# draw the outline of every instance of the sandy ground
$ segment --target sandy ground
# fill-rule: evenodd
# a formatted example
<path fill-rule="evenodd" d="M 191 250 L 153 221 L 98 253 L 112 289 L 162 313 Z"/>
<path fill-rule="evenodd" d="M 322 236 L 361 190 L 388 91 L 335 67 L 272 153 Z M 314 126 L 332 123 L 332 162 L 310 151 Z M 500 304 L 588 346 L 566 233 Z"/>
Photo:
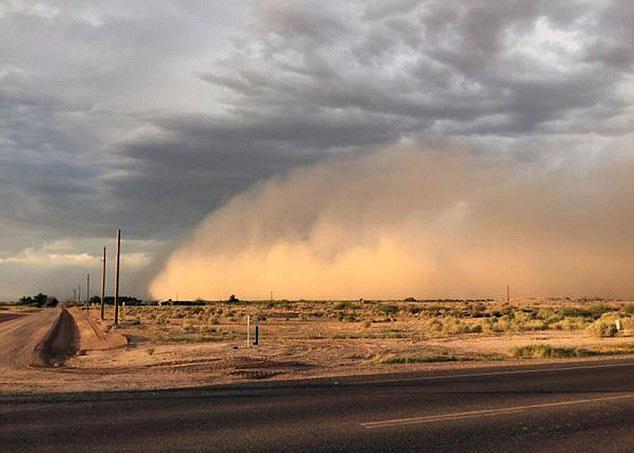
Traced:
<path fill-rule="evenodd" d="M 512 347 L 534 344 L 588 348 L 615 345 L 632 344 L 634 339 L 627 331 L 614 338 L 594 338 L 585 330 L 547 330 L 535 332 L 462 334 L 431 337 L 421 333 L 423 321 L 409 317 L 385 322 L 378 320 L 369 327 L 362 321 L 342 322 L 326 319 L 305 319 L 288 312 L 280 316 L 270 311 L 268 319 L 261 324 L 260 346 L 246 348 L 245 329 L 239 309 L 233 310 L 206 329 L 212 337 L 187 337 L 186 342 L 174 332 L 193 330 L 189 325 L 194 316 L 172 319 L 167 327 L 151 320 L 160 318 L 149 310 L 126 311 L 122 327 L 114 329 L 110 321 L 99 321 L 97 309 L 86 312 L 73 307 L 69 312 L 73 317 L 78 335 L 77 354 L 58 367 L 36 368 L 14 357 L 24 357 L 46 332 L 57 310 L 46 310 L 20 313 L 16 316 L 3 312 L 0 318 L 0 344 L 3 352 L 0 356 L 0 389 L 6 393 L 72 392 L 76 391 L 175 388 L 258 380 L 279 380 L 396 372 L 400 371 L 482 367 L 493 364 L 513 365 L 527 361 L 509 359 L 509 351 Z M 383 357 L 456 356 L 461 360 L 445 363 L 381 364 L 375 359 Z M 170 313 L 177 317 L 178 309 L 172 308 Z M 559 361 L 563 359 L 542 360 L 538 362 Z M 140 320 L 137 325 L 130 320 Z M 252 308 L 244 307 L 245 313 Z"/>

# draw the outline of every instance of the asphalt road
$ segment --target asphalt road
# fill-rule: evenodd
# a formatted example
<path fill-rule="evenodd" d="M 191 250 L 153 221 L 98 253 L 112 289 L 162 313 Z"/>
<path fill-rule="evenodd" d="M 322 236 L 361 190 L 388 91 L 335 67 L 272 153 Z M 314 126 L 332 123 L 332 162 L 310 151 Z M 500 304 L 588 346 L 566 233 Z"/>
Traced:
<path fill-rule="evenodd" d="M 634 359 L 530 367 L 503 368 L 436 374 L 422 373 L 303 383 L 269 384 L 177 391 L 51 395 L 39 397 L 0 396 L 0 448 L 3 452 L 68 451 L 450 451 L 564 451 L 585 452 L 634 451 Z"/>

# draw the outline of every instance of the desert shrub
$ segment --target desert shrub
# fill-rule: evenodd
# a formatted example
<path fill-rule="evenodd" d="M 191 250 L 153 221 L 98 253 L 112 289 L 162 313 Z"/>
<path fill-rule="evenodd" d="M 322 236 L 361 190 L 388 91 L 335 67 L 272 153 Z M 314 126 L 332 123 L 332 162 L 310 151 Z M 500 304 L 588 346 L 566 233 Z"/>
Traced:
<path fill-rule="evenodd" d="M 349 313 L 345 316 L 344 320 L 348 322 L 354 322 L 358 320 L 357 316 L 353 313 Z"/>
<path fill-rule="evenodd" d="M 164 314 L 160 314 L 162 315 L 158 315 L 156 319 L 158 325 L 165 325 L 169 323 L 167 316 Z"/>
<path fill-rule="evenodd" d="M 410 314 L 415 315 L 420 313 L 424 310 L 423 309 L 421 306 L 415 305 L 413 306 L 409 306 L 408 305 L 407 310 Z"/>
<path fill-rule="evenodd" d="M 571 317 L 566 317 L 550 326 L 558 330 L 579 330 L 584 328 L 587 326 L 587 322 L 585 318 Z"/>
<path fill-rule="evenodd" d="M 532 345 L 522 346 L 513 348 L 511 352 L 512 356 L 516 358 L 554 358 L 577 357 L 584 357 L 597 354 L 589 349 L 566 347 L 556 347 L 546 344 L 534 344 Z"/>
<path fill-rule="evenodd" d="M 335 304 L 332 308 L 335 310 L 340 310 L 355 309 L 360 307 L 358 305 L 351 302 L 346 301 L 342 301 Z"/>
<path fill-rule="evenodd" d="M 186 317 L 186 313 L 181 309 L 177 309 L 176 311 L 175 309 L 171 316 L 173 318 L 179 319 L 184 318 Z"/>
<path fill-rule="evenodd" d="M 469 327 L 469 332 L 472 333 L 481 333 L 483 332 L 483 328 L 481 324 L 475 324 Z"/>
<path fill-rule="evenodd" d="M 367 320 L 363 322 L 363 327 L 366 328 L 370 328 L 372 326 L 372 322 L 369 320 Z"/>
<path fill-rule="evenodd" d="M 121 325 L 124 326 L 128 326 L 141 325 L 141 320 L 137 318 L 129 318 L 121 321 Z"/>
<path fill-rule="evenodd" d="M 182 326 L 183 331 L 187 333 L 195 333 L 198 331 L 197 327 L 190 323 L 184 323 Z"/>
<path fill-rule="evenodd" d="M 428 329 L 433 332 L 438 333 L 442 332 L 443 328 L 443 323 L 437 318 L 433 318 L 428 324 Z"/>
<path fill-rule="evenodd" d="M 398 306 L 391 304 L 387 304 L 381 303 L 376 306 L 376 311 L 383 314 L 388 315 L 393 315 L 397 313 L 398 311 Z"/>
<path fill-rule="evenodd" d="M 497 320 L 494 318 L 483 318 L 479 320 L 478 320 L 474 327 L 478 325 L 480 332 L 492 332 L 492 324 L 494 324 Z"/>
<path fill-rule="evenodd" d="M 560 309 L 559 312 L 562 316 L 567 317 L 577 317 L 593 319 L 595 320 L 600 318 L 604 314 L 608 312 L 612 311 L 609 307 L 603 304 L 597 304 L 587 308 L 575 307 L 565 307 Z"/>
<path fill-rule="evenodd" d="M 462 321 L 454 317 L 448 317 L 444 319 L 442 329 L 443 333 L 450 334 L 461 334 L 469 332 L 469 327 Z"/>
<path fill-rule="evenodd" d="M 622 308 L 623 313 L 629 316 L 633 316 L 634 314 L 634 304 L 631 303 Z"/>
<path fill-rule="evenodd" d="M 536 331 L 542 330 L 546 330 L 549 326 L 542 320 L 537 319 L 533 319 L 526 322 L 521 325 L 521 330 Z"/>
<path fill-rule="evenodd" d="M 514 312 L 513 313 L 513 318 L 516 322 L 520 324 L 524 324 L 529 322 L 533 320 L 534 318 L 533 314 L 521 311 L 516 311 Z"/>
<path fill-rule="evenodd" d="M 207 335 L 209 335 L 217 332 L 217 328 L 216 328 L 211 325 L 206 325 L 204 326 L 200 326 L 199 330 L 198 328 L 199 333 Z"/>
<path fill-rule="evenodd" d="M 484 303 L 478 302 L 480 303 L 476 303 L 469 306 L 469 309 L 471 317 L 480 318 L 485 317 L 486 315 L 486 306 Z"/>
<path fill-rule="evenodd" d="M 625 354 L 634 354 L 634 344 L 628 343 L 623 344 L 609 345 L 604 346 L 600 346 L 594 349 L 599 353 L 604 355 Z"/>
<path fill-rule="evenodd" d="M 512 331 L 518 331 L 518 324 L 509 320 L 507 315 L 505 315 L 500 318 L 487 318 L 479 323 L 479 324 L 484 332 L 502 333 Z"/>
<path fill-rule="evenodd" d="M 598 320 L 589 326 L 589 329 L 595 337 L 613 337 L 617 335 L 618 331 L 614 322 L 610 322 L 605 320 Z"/>

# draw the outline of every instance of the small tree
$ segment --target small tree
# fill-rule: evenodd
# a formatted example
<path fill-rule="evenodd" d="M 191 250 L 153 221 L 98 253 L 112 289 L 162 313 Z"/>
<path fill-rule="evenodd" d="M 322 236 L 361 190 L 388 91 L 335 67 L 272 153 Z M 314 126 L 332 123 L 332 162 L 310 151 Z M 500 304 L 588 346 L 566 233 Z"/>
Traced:
<path fill-rule="evenodd" d="M 39 307 L 53 307 L 57 306 L 59 302 L 56 298 L 42 293 L 39 293 L 33 297 L 29 296 L 24 296 L 19 299 L 19 304 L 24 305 L 31 305 Z"/>

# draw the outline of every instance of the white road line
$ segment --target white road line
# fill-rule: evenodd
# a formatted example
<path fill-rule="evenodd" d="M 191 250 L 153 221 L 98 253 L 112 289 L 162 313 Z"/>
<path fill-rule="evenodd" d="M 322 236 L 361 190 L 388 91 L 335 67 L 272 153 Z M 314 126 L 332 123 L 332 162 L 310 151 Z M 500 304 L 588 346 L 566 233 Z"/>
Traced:
<path fill-rule="evenodd" d="M 601 369 L 605 368 L 626 367 L 630 367 L 634 366 L 634 362 L 630 363 L 608 364 L 601 365 L 576 366 L 553 368 L 540 368 L 520 370 L 500 371 L 474 373 L 454 374 L 431 376 L 426 376 L 406 378 L 398 378 L 379 380 L 357 381 L 352 383 L 362 385 L 369 384 L 388 383 L 418 381 L 427 381 L 442 380 L 469 377 L 482 377 L 487 376 L 510 375 L 550 372 L 576 370 Z"/>
<path fill-rule="evenodd" d="M 416 417 L 359 423 L 366 429 L 371 429 L 427 423 L 451 420 L 458 420 L 472 417 L 493 416 L 520 412 L 535 409 L 585 404 L 600 402 L 629 399 L 634 398 L 634 393 L 621 394 L 623 395 L 587 399 L 583 399 L 551 403 L 547 403 L 501 408 L 471 411 Z"/>

